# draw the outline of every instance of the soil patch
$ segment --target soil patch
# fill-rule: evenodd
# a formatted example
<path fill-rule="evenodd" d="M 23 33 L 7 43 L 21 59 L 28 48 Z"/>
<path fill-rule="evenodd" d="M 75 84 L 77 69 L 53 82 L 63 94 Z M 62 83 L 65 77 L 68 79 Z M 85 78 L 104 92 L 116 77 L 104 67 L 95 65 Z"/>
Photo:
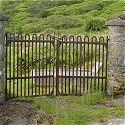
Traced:
<path fill-rule="evenodd" d="M 39 109 L 35 107 L 36 106 L 32 104 L 27 102 L 18 102 L 11 100 L 10 100 L 5 103 L 7 104 L 1 105 L 0 106 L 0 125 L 51 125 L 50 121 L 41 110 L 39 112 Z"/>

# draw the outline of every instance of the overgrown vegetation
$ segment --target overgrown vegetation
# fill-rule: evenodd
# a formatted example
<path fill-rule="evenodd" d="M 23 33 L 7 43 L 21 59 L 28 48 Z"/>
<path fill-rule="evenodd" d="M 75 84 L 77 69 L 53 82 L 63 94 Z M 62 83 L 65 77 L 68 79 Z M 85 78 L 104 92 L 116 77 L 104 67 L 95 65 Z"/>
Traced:
<path fill-rule="evenodd" d="M 102 125 L 104 121 L 110 118 L 110 119 L 118 117 L 123 117 L 124 115 L 124 106 L 121 104 L 117 104 L 113 105 L 111 104 L 111 100 L 106 96 L 100 93 L 101 92 L 97 92 L 95 93 L 94 93 L 78 97 L 74 96 L 60 97 L 53 96 L 40 98 L 28 98 L 16 99 L 19 101 L 23 101 L 30 102 L 36 105 L 44 115 L 47 118 L 43 118 L 43 122 L 46 119 L 52 119 L 51 124 L 56 125 L 89 125 L 91 122 L 96 121 L 102 121 Z"/>
<path fill-rule="evenodd" d="M 93 19 L 91 18 L 87 20 L 85 26 L 85 31 L 101 31 L 105 29 L 106 28 L 105 24 L 105 20 L 104 20 L 100 18 L 95 18 Z"/>
<path fill-rule="evenodd" d="M 102 0 L 51 0 L 43 0 L 39 1 L 21 0 L 17 1 L 13 0 L 10 1 L 6 0 L 1 0 L 0 4 L 1 6 L 0 10 L 4 12 L 8 15 L 9 15 L 10 19 L 7 23 L 6 30 L 7 32 L 24 33 L 40 33 L 38 32 L 45 33 L 53 33 L 54 31 L 59 32 L 62 34 L 75 34 L 73 35 L 81 34 L 92 31 L 93 32 L 97 31 L 101 32 L 105 30 L 106 29 L 105 25 L 105 21 L 106 21 L 113 17 L 118 15 L 125 11 L 125 1 L 123 0 L 106 0 L 108 1 Z"/>

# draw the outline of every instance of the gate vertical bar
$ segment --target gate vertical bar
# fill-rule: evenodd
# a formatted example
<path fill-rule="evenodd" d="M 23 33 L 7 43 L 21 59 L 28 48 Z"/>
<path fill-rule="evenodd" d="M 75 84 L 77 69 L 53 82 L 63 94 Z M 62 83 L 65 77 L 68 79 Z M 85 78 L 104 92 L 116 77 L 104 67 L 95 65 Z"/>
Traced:
<path fill-rule="evenodd" d="M 38 76 L 37 70 L 38 72 L 37 67 L 37 36 L 38 35 L 34 34 L 35 38 L 35 71 L 37 76 Z M 37 81 L 36 79 L 35 86 L 35 95 L 37 95 Z M 37 78 L 38 77 L 36 77 L 36 78 Z"/>
<path fill-rule="evenodd" d="M 106 93 L 107 89 L 107 81 L 108 83 L 107 76 L 107 71 L 108 73 L 107 68 L 108 56 L 108 47 L 109 37 L 107 35 L 106 42 L 106 64 L 105 73 L 106 71 L 105 78 L 106 76 L 105 81 L 105 90 L 104 90 Z"/>
<path fill-rule="evenodd" d="M 5 58 L 6 56 L 5 60 L 6 58 L 5 65 L 5 83 L 6 81 L 5 90 L 5 95 L 7 99 L 8 97 L 8 85 L 7 81 L 8 83 L 7 77 L 8 75 L 7 70 L 8 72 L 7 68 L 8 70 L 7 64 L 8 66 L 8 48 L 7 37 L 7 33 L 5 36 L 6 40 L 5 47 L 6 45 L 6 49 Z"/>
<path fill-rule="evenodd" d="M 105 63 L 104 56 L 105 51 L 104 48 L 105 50 L 104 46 L 105 42 L 104 38 L 105 37 L 100 37 L 100 41 L 101 39 L 102 38 L 103 47 L 102 48 L 102 76 L 103 78 L 104 76 L 104 67 Z M 104 84 L 104 79 L 102 78 L 102 84 L 101 89 L 103 92 Z"/>
<path fill-rule="evenodd" d="M 49 67 L 49 91 L 48 91 L 50 95 L 50 91 L 51 85 L 50 87 L 51 81 L 51 76 L 50 78 L 51 72 L 51 57 L 52 59 L 51 55 L 52 47 L 51 48 L 52 43 L 50 42 L 52 42 L 52 38 L 50 38 L 49 49 L 49 56 L 50 60 L 49 64 L 50 62 Z"/>
<path fill-rule="evenodd" d="M 82 92 L 81 90 L 82 86 L 82 78 L 81 80 L 82 72 L 82 37 L 81 36 L 77 37 L 77 41 L 79 37 L 80 41 L 79 40 L 80 44 L 79 42 L 80 49 L 80 53 L 78 54 L 80 54 L 79 56 L 80 60 L 79 58 L 80 70 L 80 81 L 79 79 L 80 83 L 80 93 L 79 93 L 81 96 Z"/>
<path fill-rule="evenodd" d="M 14 40 L 13 45 L 13 50 L 12 48 L 13 52 L 13 59 L 12 57 L 13 61 L 13 78 L 15 78 L 15 34 L 12 34 L 11 36 L 11 40 Z M 13 97 L 17 96 L 14 94 L 16 94 L 15 91 L 15 79 L 13 79 Z"/>
<path fill-rule="evenodd" d="M 77 91 L 78 87 L 78 54 L 79 56 L 78 51 L 78 41 L 76 39 L 76 45 L 75 43 L 76 47 L 76 63 L 75 61 L 76 65 L 76 70 L 75 68 L 76 76 L 76 96 L 78 93 L 78 89 Z"/>
<path fill-rule="evenodd" d="M 74 94 L 74 67 L 75 59 L 74 61 L 75 55 L 75 51 L 74 53 L 75 47 L 74 40 L 74 36 L 72 41 L 73 43 L 73 60 L 72 58 L 73 62 L 73 71 L 72 84 L 72 94 Z"/>
<path fill-rule="evenodd" d="M 97 52 L 97 37 L 95 37 L 95 63 L 94 61 L 95 65 L 95 69 L 94 74 L 95 72 L 94 78 L 95 76 L 94 81 L 94 92 L 96 89 L 96 73 L 97 65 L 96 67 L 97 56 L 96 58 Z"/>
<path fill-rule="evenodd" d="M 31 35 L 27 34 L 28 38 L 28 46 L 27 44 L 28 48 L 28 68 L 27 66 L 28 74 L 28 97 L 30 94 L 29 86 L 30 82 L 29 84 L 30 81 L 30 77 L 29 79 L 30 75 L 30 54 L 29 56 L 30 52 L 29 50 L 30 46 L 30 36 Z"/>
<path fill-rule="evenodd" d="M 98 52 L 99 50 L 99 56 L 98 54 L 99 58 L 98 61 L 99 59 L 98 67 L 100 67 L 100 57 L 101 51 L 100 53 L 101 48 L 100 50 L 101 41 L 99 39 L 99 46 L 98 44 L 99 48 Z M 100 78 L 99 80 L 100 75 L 100 71 L 98 71 L 98 89 L 99 91 L 100 82 Z"/>
<path fill-rule="evenodd" d="M 45 89 L 45 93 L 47 96 L 47 76 L 48 68 L 47 70 L 48 66 L 47 68 L 48 63 L 47 65 L 47 60 L 48 56 L 47 58 L 48 53 L 47 55 L 48 50 L 48 46 L 46 41 L 46 52 L 45 50 L 46 56 L 45 54 L 46 58 L 45 56 L 46 60 L 46 76 L 45 80 L 46 78 L 45 82 L 46 81 L 45 85 L 46 84 Z M 46 40 L 50 40 L 48 38 L 48 34 Z"/>
<path fill-rule="evenodd" d="M 90 73 L 91 71 L 90 75 L 92 76 L 92 72 L 93 62 L 93 41 L 94 37 L 93 35 L 91 42 L 92 40 L 91 49 L 91 66 Z M 93 85 L 92 86 L 93 82 L 92 80 L 93 80 L 91 76 L 90 90 L 90 94 L 92 91 L 92 87 Z"/>
<path fill-rule="evenodd" d="M 59 45 L 60 43 L 59 42 L 61 41 L 57 40 L 56 43 L 56 95 L 60 94 L 59 93 Z"/>
<path fill-rule="evenodd" d="M 44 58 L 45 50 L 44 49 L 45 45 L 44 47 L 45 42 L 44 35 L 43 37 L 42 50 L 42 76 L 44 76 L 44 70 L 45 66 L 44 68 L 45 64 Z M 42 78 L 42 95 L 44 95 L 44 88 L 43 90 L 44 82 L 44 78 Z"/>
<path fill-rule="evenodd" d="M 18 80 L 19 74 L 18 75 L 19 71 L 18 69 L 20 68 L 18 68 L 19 64 L 19 59 L 18 61 L 19 57 L 18 58 L 19 54 L 19 34 L 17 37 L 17 47 L 16 45 L 17 49 L 17 65 L 16 63 L 17 67 L 17 98 L 19 95 L 18 96 L 19 92 L 19 78 Z"/>
<path fill-rule="evenodd" d="M 63 51 L 64 51 L 63 47 L 64 49 L 63 44 L 64 46 L 63 41 L 63 36 L 61 40 L 62 44 L 61 49 L 61 53 L 62 59 L 61 57 L 62 63 L 61 68 L 62 66 L 62 71 L 61 75 L 63 76 L 63 72 L 64 74 L 63 69 L 63 60 L 64 54 Z M 64 87 L 63 82 L 63 78 L 62 76 L 61 83 L 61 93 L 63 93 L 63 89 Z"/>
<path fill-rule="evenodd" d="M 65 46 L 65 95 L 67 92 L 67 80 L 66 76 L 67 72 L 67 40 L 68 40 L 66 36 L 64 39 L 65 43 L 66 41 Z"/>
<path fill-rule="evenodd" d="M 70 58 L 71 53 L 70 55 L 71 49 L 71 45 L 70 41 L 71 35 L 69 38 L 69 53 L 68 51 L 69 59 L 69 63 L 68 61 L 69 65 L 69 70 L 68 68 L 69 72 L 69 75 L 68 73 L 69 77 L 69 95 L 70 93 L 70 88 L 71 90 L 70 85 L 70 64 L 71 56 Z"/>
<path fill-rule="evenodd" d="M 38 41 L 39 46 L 38 49 L 39 50 L 38 53 L 39 51 L 38 58 L 39 62 L 38 60 L 39 70 L 38 69 L 39 74 L 39 81 L 38 79 L 39 83 L 39 94 L 37 95 L 40 95 L 40 87 L 41 89 L 40 84 L 40 72 L 41 66 L 40 68 L 41 64 L 40 66 L 41 56 L 40 57 L 41 52 L 40 49 L 41 51 L 40 47 L 41 43 L 40 41 L 41 39 L 40 40 L 40 35 L 39 35 L 38 39 L 39 43 Z"/>
<path fill-rule="evenodd" d="M 27 55 L 26 50 L 26 34 L 25 36 L 24 49 L 24 54 L 25 52 L 24 56 L 25 55 L 24 61 L 25 59 L 24 70 L 24 78 L 25 76 L 24 81 L 24 98 L 26 95 L 26 53 Z"/>
<path fill-rule="evenodd" d="M 12 66 L 11 56 L 12 52 L 11 54 L 12 47 L 11 49 L 11 41 L 9 44 L 9 61 L 10 59 L 9 64 L 9 77 L 11 78 L 11 64 Z M 11 91 L 12 93 L 11 89 L 12 87 L 11 80 L 10 78 L 9 83 L 9 97 L 11 97 Z"/>
<path fill-rule="evenodd" d="M 20 75 L 21 73 L 21 78 L 20 82 L 21 80 L 20 87 L 20 92 L 22 98 L 22 73 L 23 75 L 22 70 L 22 55 L 23 47 L 22 49 L 23 45 L 22 39 L 23 41 L 22 37 L 22 33 L 21 35 L 21 55 L 20 53 L 21 61 L 21 68 Z"/>
<path fill-rule="evenodd" d="M 87 46 L 87 56 L 86 54 L 87 60 L 87 81 L 86 79 L 87 83 L 87 94 L 90 86 L 89 85 L 89 57 L 90 59 L 89 55 L 90 57 L 89 53 L 90 54 L 89 50 L 90 52 L 89 45 L 89 41 L 90 43 L 89 38 L 89 36 L 85 37 L 87 38 L 87 43 L 88 41 Z M 85 72 L 85 74 L 86 74 L 86 73 Z"/>
<path fill-rule="evenodd" d="M 33 63 L 34 64 L 33 51 L 34 51 L 33 46 L 34 45 L 33 40 L 33 35 L 32 38 L 31 42 L 32 40 L 32 46 L 31 44 L 32 48 L 32 52 L 31 57 L 32 55 L 31 59 L 32 57 L 31 61 L 32 59 L 32 66 L 31 64 L 32 71 L 32 97 L 34 93 L 33 92 L 34 91 L 33 86 L 35 80 L 34 79 L 36 78 L 33 78 L 34 74 L 33 72 L 34 68 L 34 67 Z M 34 81 L 33 82 L 33 80 L 34 80 Z"/>

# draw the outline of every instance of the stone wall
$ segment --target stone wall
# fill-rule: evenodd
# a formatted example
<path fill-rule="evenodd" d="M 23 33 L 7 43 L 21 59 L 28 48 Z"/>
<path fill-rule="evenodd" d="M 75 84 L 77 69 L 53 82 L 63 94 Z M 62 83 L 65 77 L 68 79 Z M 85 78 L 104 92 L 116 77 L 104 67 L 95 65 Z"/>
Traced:
<path fill-rule="evenodd" d="M 124 92 L 124 87 L 125 77 L 124 73 L 125 69 L 125 21 L 123 17 L 125 17 L 125 14 L 123 14 L 118 17 L 114 19 L 107 22 L 106 25 L 108 26 L 110 35 L 110 39 L 108 48 L 109 52 L 108 59 L 108 93 L 111 94 L 119 93 Z"/>
<path fill-rule="evenodd" d="M 4 52 L 5 46 L 5 39 L 4 35 L 5 37 L 4 26 L 4 21 L 7 21 L 8 19 L 9 18 L 5 15 L 1 13 L 0 14 L 0 104 L 4 102 L 5 100 L 5 91 L 4 76 L 4 57 L 5 55 L 4 54 L 5 50 Z"/>

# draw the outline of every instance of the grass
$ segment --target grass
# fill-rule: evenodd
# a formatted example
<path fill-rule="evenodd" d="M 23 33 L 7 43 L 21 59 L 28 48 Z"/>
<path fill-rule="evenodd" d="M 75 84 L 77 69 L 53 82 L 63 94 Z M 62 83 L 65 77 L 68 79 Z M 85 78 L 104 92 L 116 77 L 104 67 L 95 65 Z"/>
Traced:
<path fill-rule="evenodd" d="M 44 0 L 40 1 L 36 1 L 22 0 L 18 1 L 12 0 L 13 1 L 4 0 L 0 0 L 0 6 L 1 6 L 0 10 L 4 12 L 9 15 L 10 19 L 6 24 L 6 31 L 16 33 L 38 33 L 38 34 L 42 33 L 46 34 L 50 33 L 51 34 L 54 32 L 62 34 L 70 35 L 71 34 L 76 35 L 91 34 L 91 35 L 99 33 L 104 34 L 105 30 L 107 33 L 107 28 L 100 27 L 98 33 L 96 30 L 97 22 L 90 23 L 94 21 L 91 19 L 97 19 L 99 24 L 105 25 L 103 24 L 105 23 L 99 20 L 103 20 L 106 21 L 124 12 L 125 10 L 124 8 L 125 2 L 124 0 L 110 0 L 104 1 L 106 0 L 87 0 L 71 1 L 53 0 L 48 1 Z M 53 119 L 54 125 L 87 125 L 91 123 L 89 122 L 96 121 L 102 121 L 106 119 L 114 118 L 119 117 L 124 117 L 124 107 L 122 104 L 113 106 L 106 106 L 106 104 L 109 104 L 110 100 L 108 97 L 99 92 L 94 92 L 96 93 L 89 94 L 82 96 L 64 96 L 66 97 L 58 96 L 53 95 L 48 97 L 34 98 L 18 98 L 17 101 L 24 101 L 32 103 L 36 105 L 40 110 L 42 112 L 46 115 L 46 119 L 52 117 Z M 16 95 L 17 84 L 14 84 L 15 88 L 14 92 Z M 27 79 L 26 81 L 26 87 L 28 86 Z M 16 74 L 15 70 L 12 71 Z M 24 87 L 24 81 L 23 83 L 23 89 Z M 13 90 L 13 84 L 11 89 Z M 90 26 L 86 29 L 84 28 Z M 13 57 L 12 58 L 14 61 Z M 23 91 L 24 93 L 24 88 Z"/>
<path fill-rule="evenodd" d="M 36 96 L 49 95 L 53 96 L 52 97 L 56 95 L 56 89 L 55 78 L 54 81 L 54 87 L 53 84 L 53 79 L 50 79 L 50 83 L 48 82 L 46 84 L 46 79 L 41 79 L 40 83 L 40 87 L 39 84 L 39 80 L 38 78 L 36 83 L 34 80 L 35 79 L 28 79 L 24 80 L 26 79 L 19 80 L 20 79 L 16 80 L 7 80 L 7 97 L 17 98 L 18 97 Z M 84 95 L 92 93 L 97 91 L 101 92 L 105 92 L 106 83 L 105 79 L 93 79 L 95 78 L 89 79 L 85 79 L 85 81 L 84 82 L 82 78 L 81 81 L 81 87 L 80 85 L 80 81 L 78 78 L 79 81 L 76 81 L 76 77 L 75 79 L 74 77 L 74 83 L 70 77 L 70 85 L 69 83 L 69 79 L 63 79 L 63 82 L 62 79 L 59 79 L 59 95 Z M 49 82 L 49 78 L 47 78 L 47 79 Z M 76 82 L 78 83 L 76 85 Z"/>
<path fill-rule="evenodd" d="M 115 105 L 111 106 L 106 106 L 106 104 L 110 104 L 111 99 L 105 95 L 99 92 L 96 92 L 94 93 L 82 96 L 64 96 L 66 97 L 58 96 L 43 97 L 37 98 L 20 98 L 16 100 L 21 101 L 23 101 L 30 102 L 36 105 L 39 109 L 39 110 L 45 114 L 46 118 L 52 117 L 53 119 L 53 125 L 87 125 L 94 121 L 103 121 L 107 119 L 110 119 L 118 117 L 123 117 L 124 115 L 125 108 L 124 108 L 123 104 Z"/>
<path fill-rule="evenodd" d="M 56 33 L 67 34 L 79 35 L 80 34 L 87 34 L 91 32 L 97 33 L 98 28 L 100 33 L 108 29 L 104 26 L 106 21 L 124 12 L 125 10 L 124 8 L 125 2 L 124 0 L 72 0 L 44 0 L 38 1 L 22 0 L 18 1 L 12 0 L 11 1 L 5 0 L 1 0 L 0 5 L 1 6 L 0 11 L 1 11 L 7 14 L 10 18 L 8 22 L 6 24 L 6 31 L 8 32 L 21 33 L 44 33 L 46 34 L 56 32 Z M 99 20 L 97 21 L 92 22 L 94 21 L 93 20 Z M 86 27 L 90 27 L 86 29 Z"/>

